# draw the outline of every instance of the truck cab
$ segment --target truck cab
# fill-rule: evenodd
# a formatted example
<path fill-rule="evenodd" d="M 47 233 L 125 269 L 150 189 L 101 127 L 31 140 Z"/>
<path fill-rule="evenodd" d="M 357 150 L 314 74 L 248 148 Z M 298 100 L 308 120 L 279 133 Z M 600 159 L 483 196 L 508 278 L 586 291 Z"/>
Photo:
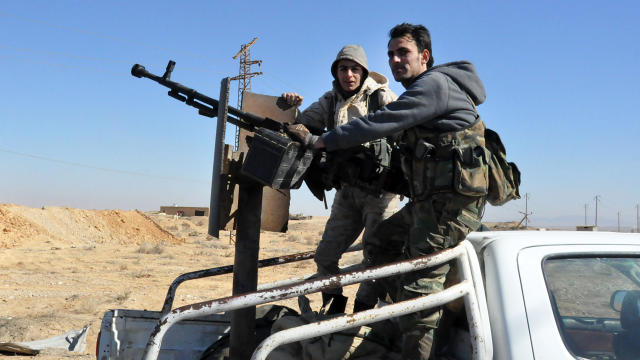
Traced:
<path fill-rule="evenodd" d="M 536 231 L 471 233 L 468 238 L 476 250 L 482 268 L 491 332 L 493 359 L 631 359 L 640 357 L 640 324 L 638 294 L 640 290 L 640 235 L 604 232 Z M 634 335 L 636 341 L 629 341 Z"/>

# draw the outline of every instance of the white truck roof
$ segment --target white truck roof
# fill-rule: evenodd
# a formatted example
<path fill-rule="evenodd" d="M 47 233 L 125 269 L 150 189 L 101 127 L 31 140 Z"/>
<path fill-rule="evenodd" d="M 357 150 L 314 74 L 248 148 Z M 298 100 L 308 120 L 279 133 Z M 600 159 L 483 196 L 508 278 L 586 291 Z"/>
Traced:
<path fill-rule="evenodd" d="M 502 247 L 507 245 L 516 251 L 533 246 L 556 245 L 583 245 L 587 244 L 594 245 L 608 245 L 612 244 L 627 245 L 640 245 L 640 233 L 599 232 L 577 231 L 542 231 L 521 230 L 517 231 L 500 231 L 476 232 L 470 233 L 466 238 L 471 242 L 478 253 L 490 244 L 495 243 Z"/>

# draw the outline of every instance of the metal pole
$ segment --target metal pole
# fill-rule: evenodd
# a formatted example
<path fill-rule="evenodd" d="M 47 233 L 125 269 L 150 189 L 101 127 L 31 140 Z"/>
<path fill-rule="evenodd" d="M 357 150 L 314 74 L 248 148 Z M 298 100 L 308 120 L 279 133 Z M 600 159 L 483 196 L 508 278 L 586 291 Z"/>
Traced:
<path fill-rule="evenodd" d="M 595 227 L 599 226 L 598 225 L 598 207 L 599 195 L 596 195 L 595 198 Z"/>
<path fill-rule="evenodd" d="M 618 213 L 618 231 L 619 233 L 621 229 L 620 226 L 620 217 L 621 215 L 619 211 Z"/>
<path fill-rule="evenodd" d="M 259 244 L 263 186 L 253 181 L 248 181 L 239 185 L 238 213 L 237 222 L 238 220 L 235 254 L 233 280 L 233 295 L 235 296 L 255 291 L 257 289 Z M 245 360 L 250 358 L 256 345 L 255 322 L 256 309 L 254 305 L 246 308 L 233 311 L 231 315 L 230 354 L 231 359 Z"/>
<path fill-rule="evenodd" d="M 587 204 L 584 205 L 585 210 L 584 221 L 584 225 L 587 226 Z"/>
<path fill-rule="evenodd" d="M 528 209 L 528 205 L 529 193 L 526 193 L 525 196 L 525 228 L 528 228 L 528 214 L 529 216 Z"/>
<path fill-rule="evenodd" d="M 230 79 L 227 77 L 222 79 L 221 83 L 220 94 L 218 109 L 217 123 L 213 165 L 209 212 L 208 234 L 216 238 L 219 236 L 220 222 L 220 196 L 221 170 L 224 152 L 224 141 L 226 129 L 226 125 L 228 110 L 228 100 Z"/>
<path fill-rule="evenodd" d="M 640 233 L 640 204 L 636 204 L 637 215 L 636 220 L 636 233 Z"/>

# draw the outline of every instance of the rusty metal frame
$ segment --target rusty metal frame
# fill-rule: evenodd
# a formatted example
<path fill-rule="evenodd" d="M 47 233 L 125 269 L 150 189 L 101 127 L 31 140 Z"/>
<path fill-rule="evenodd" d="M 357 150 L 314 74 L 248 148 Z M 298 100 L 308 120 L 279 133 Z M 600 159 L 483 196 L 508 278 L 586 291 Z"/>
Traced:
<path fill-rule="evenodd" d="M 274 333 L 257 346 L 251 360 L 265 360 L 268 354 L 278 346 L 312 338 L 388 319 L 439 306 L 462 297 L 464 301 L 469 325 L 472 348 L 472 358 L 478 360 L 492 359 L 493 354 L 488 315 L 484 294 L 484 289 L 480 276 L 480 267 L 473 247 L 467 240 L 457 247 L 446 251 L 456 252 L 454 257 L 457 261 L 459 272 L 460 282 L 438 293 L 388 305 L 378 308 L 291 328 Z"/>
<path fill-rule="evenodd" d="M 488 325 L 488 314 L 485 301 L 479 264 L 472 245 L 467 241 L 463 241 L 460 245 L 431 255 L 359 271 L 350 272 L 330 277 L 324 277 L 288 286 L 281 286 L 245 294 L 197 303 L 180 307 L 163 316 L 152 332 L 145 350 L 143 360 L 155 360 L 158 356 L 163 337 L 171 326 L 177 322 L 202 316 L 249 307 L 308 294 L 332 288 L 345 286 L 365 281 L 423 269 L 457 259 L 460 269 L 461 284 L 443 295 L 435 294 L 404 302 L 365 312 L 360 315 L 348 315 L 341 318 L 351 319 L 355 316 L 365 324 L 381 320 L 380 315 L 388 312 L 393 313 L 408 305 L 414 312 L 444 301 L 441 297 L 451 296 L 454 292 L 455 298 L 464 297 L 471 334 L 474 359 L 484 359 L 491 358 L 492 350 Z"/>
<path fill-rule="evenodd" d="M 169 313 L 172 308 L 178 286 L 184 282 L 190 280 L 200 279 L 208 277 L 232 273 L 234 268 L 233 264 L 220 267 L 205 269 L 182 274 L 175 278 L 169 287 L 161 312 L 163 316 Z M 305 260 L 312 259 L 315 254 L 315 250 L 299 253 L 264 259 L 258 261 L 258 268 L 268 267 L 278 265 Z M 357 244 L 348 248 L 344 253 L 358 251 L 362 250 L 362 244 Z M 296 279 L 292 282 L 300 282 L 306 279 Z M 276 283 L 280 286 L 285 285 L 284 283 Z M 274 286 L 266 286 L 269 287 L 276 287 Z"/>

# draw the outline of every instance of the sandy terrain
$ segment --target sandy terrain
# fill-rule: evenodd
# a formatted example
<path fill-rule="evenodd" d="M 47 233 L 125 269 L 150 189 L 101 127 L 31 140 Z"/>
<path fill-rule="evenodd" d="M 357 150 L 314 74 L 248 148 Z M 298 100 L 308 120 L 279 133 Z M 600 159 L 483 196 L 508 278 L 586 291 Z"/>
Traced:
<path fill-rule="evenodd" d="M 229 232 L 222 231 L 219 239 L 207 236 L 207 219 L 203 217 L 175 217 L 153 212 L 107 210 L 99 211 L 54 207 L 34 208 L 5 204 L 0 206 L 0 342 L 17 342 L 44 339 L 90 325 L 85 354 L 75 354 L 62 351 L 46 351 L 37 356 L 38 360 L 68 358 L 94 359 L 96 340 L 103 312 L 115 308 L 160 310 L 169 285 L 174 278 L 183 273 L 233 263 L 234 247 Z M 288 233 L 261 232 L 261 259 L 304 251 L 314 250 L 321 236 L 326 218 L 315 218 L 308 220 L 290 220 Z M 178 290 L 173 307 L 231 295 L 231 274 L 217 277 L 186 282 Z M 259 282 L 264 283 L 312 273 L 315 269 L 312 259 L 303 262 L 262 269 L 259 274 Z M 359 262 L 359 255 L 353 253 L 343 257 L 344 263 Z M 311 296 L 313 308 L 319 307 L 320 296 L 315 294 Z M 289 300 L 286 305 L 297 308 L 295 300 Z M 347 293 L 353 293 L 356 289 L 347 289 Z M 11 357 L 16 359 L 33 357 Z"/>
<path fill-rule="evenodd" d="M 90 326 L 85 354 L 77 354 L 64 351 L 45 351 L 36 358 L 48 360 L 64 358 L 94 359 L 96 341 L 102 315 L 109 309 L 141 309 L 160 310 L 169 285 L 180 274 L 202 269 L 233 264 L 234 250 L 233 240 L 228 231 L 222 231 L 218 239 L 207 235 L 208 218 L 202 217 L 175 217 L 156 212 L 105 210 L 89 210 L 55 207 L 32 208 L 9 204 L 0 204 L 0 343 L 40 340 Z M 260 240 L 260 259 L 314 250 L 323 232 L 326 217 L 315 217 L 310 219 L 290 220 L 288 233 L 262 232 Z M 183 283 L 178 289 L 174 307 L 231 295 L 232 274 Z M 316 267 L 312 260 L 260 269 L 258 283 L 266 283 L 313 273 Z M 361 258 L 358 252 L 343 255 L 342 265 L 359 262 Z M 346 287 L 345 294 L 350 297 L 347 309 L 351 308 L 356 286 Z M 321 302 L 319 293 L 310 296 L 312 308 L 318 309 Z M 282 303 L 297 310 L 297 300 L 291 299 Z M 493 228 L 508 228 L 515 224 L 487 224 Z M 16 359 L 33 357 L 11 357 Z"/>

